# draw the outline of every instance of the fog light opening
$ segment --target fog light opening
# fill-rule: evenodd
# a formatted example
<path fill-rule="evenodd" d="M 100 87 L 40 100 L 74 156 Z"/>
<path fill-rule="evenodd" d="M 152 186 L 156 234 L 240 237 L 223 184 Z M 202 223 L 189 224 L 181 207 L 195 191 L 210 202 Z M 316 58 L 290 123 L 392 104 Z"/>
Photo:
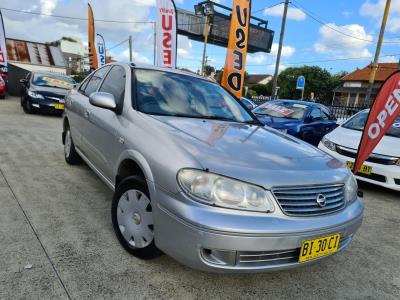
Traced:
<path fill-rule="evenodd" d="M 222 250 L 221 250 L 202 248 L 201 251 L 201 255 L 204 260 L 211 264 L 217 265 L 228 266 L 234 266 L 236 263 L 236 251 Z"/>

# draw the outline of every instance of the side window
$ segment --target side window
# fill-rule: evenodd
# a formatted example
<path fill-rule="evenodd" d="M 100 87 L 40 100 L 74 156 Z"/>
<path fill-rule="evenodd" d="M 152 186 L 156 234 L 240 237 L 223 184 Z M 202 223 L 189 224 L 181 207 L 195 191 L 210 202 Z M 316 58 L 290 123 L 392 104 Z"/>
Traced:
<path fill-rule="evenodd" d="M 86 77 L 82 83 L 80 84 L 79 91 L 80 93 L 84 94 L 85 89 L 87 85 L 90 80 L 91 76 L 87 76 L 89 77 Z"/>
<path fill-rule="evenodd" d="M 111 67 L 107 66 L 95 71 L 95 72 L 91 77 L 85 87 L 84 90 L 82 89 L 83 94 L 89 97 L 91 93 L 95 92 L 103 78 L 110 68 Z"/>
<path fill-rule="evenodd" d="M 319 108 L 314 108 L 316 109 L 313 109 L 310 115 L 314 121 L 318 121 L 322 119 L 321 112 Z"/>
<path fill-rule="evenodd" d="M 113 95 L 117 103 L 118 110 L 122 111 L 123 102 L 125 91 L 125 86 L 126 76 L 125 69 L 120 66 L 114 66 L 111 70 L 107 75 L 102 84 L 99 90 L 101 92 L 105 92 L 109 93 Z"/>
<path fill-rule="evenodd" d="M 321 107 L 322 117 L 323 120 L 329 120 L 331 119 L 331 115 L 329 110 L 323 107 Z"/>

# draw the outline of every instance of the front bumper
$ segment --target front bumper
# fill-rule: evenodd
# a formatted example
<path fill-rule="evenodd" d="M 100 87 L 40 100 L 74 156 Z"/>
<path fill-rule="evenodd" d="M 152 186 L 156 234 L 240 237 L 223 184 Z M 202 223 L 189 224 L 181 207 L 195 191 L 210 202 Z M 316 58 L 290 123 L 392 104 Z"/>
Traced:
<path fill-rule="evenodd" d="M 300 248 L 303 241 L 338 233 L 342 234 L 339 246 L 339 251 L 343 250 L 350 242 L 362 222 L 364 206 L 360 198 L 356 200 L 341 211 L 330 215 L 311 217 L 292 217 L 281 215 L 256 215 L 248 229 L 244 228 L 251 218 L 250 214 L 244 214 L 241 224 L 241 212 L 211 207 L 202 210 L 195 206 L 183 209 L 185 216 L 179 215 L 171 209 L 166 208 L 163 203 L 182 202 L 163 192 L 157 192 L 159 199 L 157 207 L 153 212 L 155 216 L 155 242 L 160 249 L 180 262 L 192 268 L 204 271 L 219 272 L 256 272 L 286 269 L 310 264 L 322 258 L 303 263 L 298 262 Z M 230 224 L 228 219 L 236 223 L 237 228 L 241 227 L 240 231 L 234 228 L 228 229 L 226 224 Z M 220 222 L 220 227 L 215 226 L 215 222 Z"/>
<path fill-rule="evenodd" d="M 64 99 L 59 102 L 54 101 L 46 99 L 41 99 L 30 97 L 29 96 L 29 100 L 31 103 L 33 108 L 37 110 L 39 110 L 43 112 L 54 113 L 62 113 L 64 110 Z M 63 106 L 60 109 L 59 106 Z"/>
<path fill-rule="evenodd" d="M 368 176 L 364 177 L 357 175 L 355 176 L 358 180 L 378 185 L 387 188 L 398 191 L 400 191 L 400 166 L 394 165 L 384 165 L 370 162 L 366 161 L 364 164 L 373 168 L 373 172 L 372 176 Z M 344 163 L 348 161 L 354 162 L 354 158 L 347 157 L 329 149 L 320 143 L 318 147 L 325 152 L 336 158 Z"/>

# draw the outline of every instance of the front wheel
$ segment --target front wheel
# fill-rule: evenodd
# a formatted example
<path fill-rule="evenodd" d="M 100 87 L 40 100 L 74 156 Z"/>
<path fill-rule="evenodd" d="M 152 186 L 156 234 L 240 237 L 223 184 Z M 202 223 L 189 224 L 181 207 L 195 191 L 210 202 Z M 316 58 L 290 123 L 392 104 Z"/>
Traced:
<path fill-rule="evenodd" d="M 76 165 L 81 163 L 81 158 L 77 152 L 75 148 L 75 146 L 72 139 L 70 128 L 67 128 L 65 133 L 64 148 L 64 152 L 65 160 L 68 164 L 72 165 Z"/>
<path fill-rule="evenodd" d="M 28 114 L 32 114 L 34 111 L 32 104 L 29 100 L 25 100 L 22 106 L 25 113 Z"/>
<path fill-rule="evenodd" d="M 132 176 L 123 180 L 118 186 L 115 192 L 112 204 L 112 216 L 113 228 L 120 243 L 128 252 L 141 259 L 151 259 L 161 255 L 161 251 L 155 246 L 154 235 L 154 224 L 153 220 L 152 207 L 147 186 L 144 180 L 137 176 Z"/>

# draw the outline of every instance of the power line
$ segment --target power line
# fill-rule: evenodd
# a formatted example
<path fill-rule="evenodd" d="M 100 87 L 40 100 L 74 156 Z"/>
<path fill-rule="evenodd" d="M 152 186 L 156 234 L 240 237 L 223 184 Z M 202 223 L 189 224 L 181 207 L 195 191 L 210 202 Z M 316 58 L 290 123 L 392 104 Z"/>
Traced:
<path fill-rule="evenodd" d="M 265 11 L 264 10 L 272 8 L 279 5 L 283 4 L 285 2 L 281 2 L 277 3 L 277 4 L 262 8 L 262 9 L 257 10 L 251 13 L 254 14 L 255 14 L 261 11 Z"/>
<path fill-rule="evenodd" d="M 373 43 L 377 41 L 373 40 L 366 39 L 349 34 L 340 30 L 321 20 L 316 17 L 309 11 L 300 5 L 298 3 L 297 5 L 292 2 L 291 1 L 290 5 L 300 10 L 312 19 L 322 25 L 338 33 L 351 38 L 363 41 L 370 43 Z M 390 44 L 399 44 L 400 42 L 400 41 L 383 41 L 383 43 Z"/>
<path fill-rule="evenodd" d="M 0 10 L 10 11 L 14 12 L 21 13 L 36 15 L 52 17 L 66 19 L 68 19 L 85 21 L 89 20 L 86 18 L 76 17 L 59 15 L 47 14 L 37 12 L 33 12 L 21 10 L 6 8 L 2 7 Z M 135 24 L 153 24 L 156 22 L 154 21 L 126 21 L 114 20 L 96 19 L 95 22 L 117 23 L 122 23 L 122 24 L 126 23 Z"/>
<path fill-rule="evenodd" d="M 111 47 L 105 50 L 109 51 L 115 48 L 128 41 L 130 39 L 126 39 L 122 41 Z"/>

